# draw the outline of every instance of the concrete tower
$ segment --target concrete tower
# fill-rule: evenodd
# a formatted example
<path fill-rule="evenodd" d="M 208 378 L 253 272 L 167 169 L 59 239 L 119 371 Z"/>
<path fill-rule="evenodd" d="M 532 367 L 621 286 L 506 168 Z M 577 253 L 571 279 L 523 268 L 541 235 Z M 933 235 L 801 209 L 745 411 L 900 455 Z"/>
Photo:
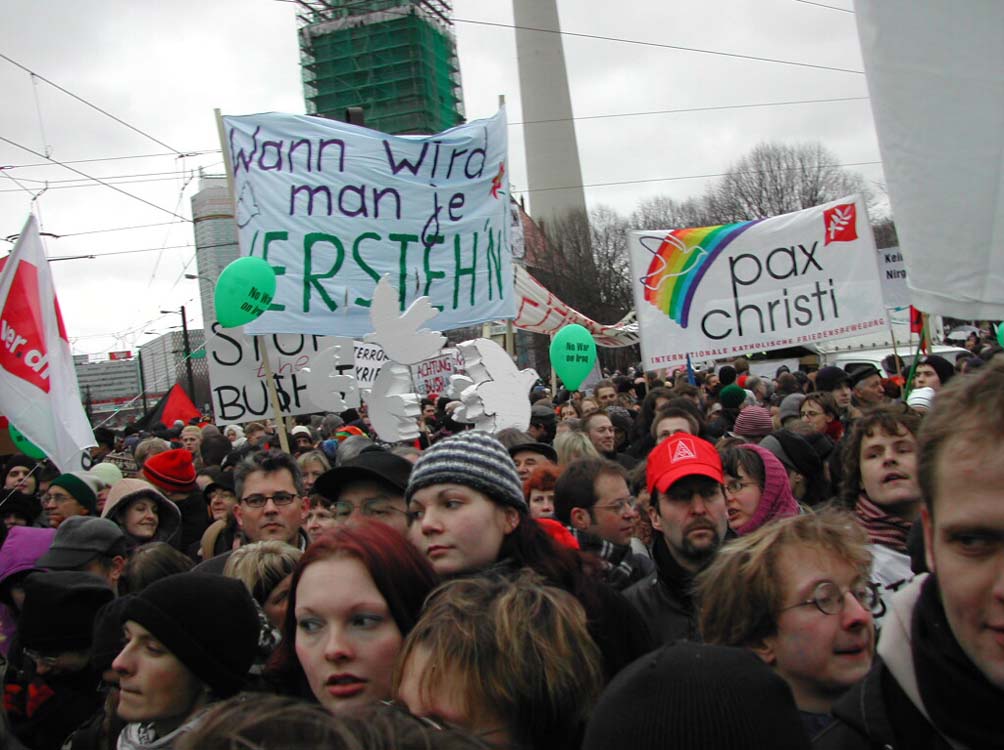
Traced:
<path fill-rule="evenodd" d="M 586 211 L 580 165 L 561 36 L 550 31 L 532 31 L 527 28 L 560 31 L 556 0 L 513 0 L 523 122 L 554 119 L 559 121 L 523 126 L 527 166 L 530 214 L 536 222 L 544 221 L 575 210 Z M 559 190 L 540 190 L 540 188 L 575 186 Z"/>

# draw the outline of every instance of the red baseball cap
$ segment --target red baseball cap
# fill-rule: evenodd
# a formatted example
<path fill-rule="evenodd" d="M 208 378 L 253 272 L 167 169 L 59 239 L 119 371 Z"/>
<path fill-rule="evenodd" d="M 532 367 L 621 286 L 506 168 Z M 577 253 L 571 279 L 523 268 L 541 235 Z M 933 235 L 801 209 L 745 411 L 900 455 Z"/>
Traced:
<path fill-rule="evenodd" d="M 656 491 L 665 492 L 675 482 L 688 476 L 697 475 L 709 477 L 719 483 L 724 481 L 722 464 L 718 453 L 712 444 L 698 437 L 684 433 L 676 433 L 659 443 L 650 453 L 647 460 L 646 478 L 649 492 L 654 495 Z"/>

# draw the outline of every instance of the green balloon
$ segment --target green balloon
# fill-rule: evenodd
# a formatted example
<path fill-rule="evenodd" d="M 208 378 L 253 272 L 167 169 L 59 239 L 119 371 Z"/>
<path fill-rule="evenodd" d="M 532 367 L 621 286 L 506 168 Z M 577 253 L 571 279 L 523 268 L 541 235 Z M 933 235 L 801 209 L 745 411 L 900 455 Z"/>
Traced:
<path fill-rule="evenodd" d="M 21 453 L 33 459 L 42 459 L 46 457 L 45 452 L 40 449 L 30 441 L 10 422 L 8 426 L 9 435 L 16 449 Z"/>
<path fill-rule="evenodd" d="M 595 342 L 587 329 L 579 324 L 565 325 L 553 338 L 550 347 L 550 357 L 552 366 L 568 390 L 577 390 L 593 368 L 597 355 Z"/>
<path fill-rule="evenodd" d="M 243 325 L 260 317 L 268 308 L 274 297 L 276 289 L 276 278 L 274 270 L 265 260 L 255 257 L 242 257 L 227 265 L 219 276 L 215 289 L 214 304 L 217 319 L 222 326 L 229 328 Z"/>
<path fill-rule="evenodd" d="M 997 328 L 997 337 L 998 343 L 1002 346 L 1004 346 L 1004 321 L 998 323 Z"/>

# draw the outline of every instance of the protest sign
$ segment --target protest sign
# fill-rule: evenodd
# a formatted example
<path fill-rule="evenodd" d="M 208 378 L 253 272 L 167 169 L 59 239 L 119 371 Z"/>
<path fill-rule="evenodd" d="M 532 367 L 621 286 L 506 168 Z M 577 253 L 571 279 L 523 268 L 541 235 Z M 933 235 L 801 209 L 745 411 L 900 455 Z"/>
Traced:
<path fill-rule="evenodd" d="M 346 338 L 293 334 L 279 334 L 266 337 L 281 415 L 292 416 L 308 413 L 341 410 L 343 400 L 352 404 L 351 390 L 366 391 L 372 386 L 386 357 L 378 346 Z M 249 421 L 271 415 L 262 356 L 262 338 L 247 335 L 241 328 L 226 329 L 213 322 L 206 344 L 211 390 L 212 409 L 217 425 Z"/>
<path fill-rule="evenodd" d="M 464 368 L 464 361 L 456 348 L 444 348 L 438 356 L 424 360 L 411 368 L 412 376 L 415 386 L 415 392 L 424 396 L 429 394 L 448 395 L 450 388 L 450 376 L 462 372 Z"/>
<path fill-rule="evenodd" d="M 646 370 L 684 362 L 688 354 L 695 360 L 731 356 L 859 334 L 886 324 L 873 237 L 863 202 L 856 196 L 778 217 L 709 227 L 629 232 L 629 242 L 635 303 L 641 337 L 641 347 Z"/>
<path fill-rule="evenodd" d="M 883 304 L 888 310 L 895 310 L 910 307 L 910 294 L 907 282 L 907 272 L 903 257 L 898 247 L 883 249 L 878 251 L 878 260 L 879 276 L 882 288 Z"/>
<path fill-rule="evenodd" d="M 303 333 L 361 338 L 372 330 L 369 312 L 375 285 L 387 273 L 394 283 L 401 312 L 418 297 L 427 296 L 439 312 L 431 323 L 438 331 L 511 317 L 515 314 L 510 243 L 511 228 L 505 115 L 502 109 L 494 117 L 460 126 L 436 135 L 399 137 L 323 118 L 272 113 L 224 118 L 225 139 L 230 158 L 242 255 L 264 258 L 277 273 L 276 295 L 268 311 L 245 327 L 248 333 Z"/>

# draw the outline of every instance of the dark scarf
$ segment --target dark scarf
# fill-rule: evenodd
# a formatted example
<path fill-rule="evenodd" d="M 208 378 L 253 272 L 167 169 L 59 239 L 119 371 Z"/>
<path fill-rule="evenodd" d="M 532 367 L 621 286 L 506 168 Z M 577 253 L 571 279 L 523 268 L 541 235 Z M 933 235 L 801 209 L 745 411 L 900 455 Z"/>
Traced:
<path fill-rule="evenodd" d="M 855 513 L 859 522 L 865 529 L 871 542 L 887 547 L 903 554 L 909 554 L 907 546 L 907 539 L 912 523 L 898 516 L 889 514 L 883 509 L 875 504 L 862 492 L 859 496 L 855 509 Z"/>
<path fill-rule="evenodd" d="M 1004 705 L 1004 691 L 992 685 L 964 653 L 951 631 L 939 596 L 936 578 L 932 575 L 924 584 L 912 618 L 912 654 L 921 697 L 932 722 L 940 733 L 969 747 L 990 750 L 1004 748 L 1004 735 L 1001 731 L 1000 713 Z"/>

